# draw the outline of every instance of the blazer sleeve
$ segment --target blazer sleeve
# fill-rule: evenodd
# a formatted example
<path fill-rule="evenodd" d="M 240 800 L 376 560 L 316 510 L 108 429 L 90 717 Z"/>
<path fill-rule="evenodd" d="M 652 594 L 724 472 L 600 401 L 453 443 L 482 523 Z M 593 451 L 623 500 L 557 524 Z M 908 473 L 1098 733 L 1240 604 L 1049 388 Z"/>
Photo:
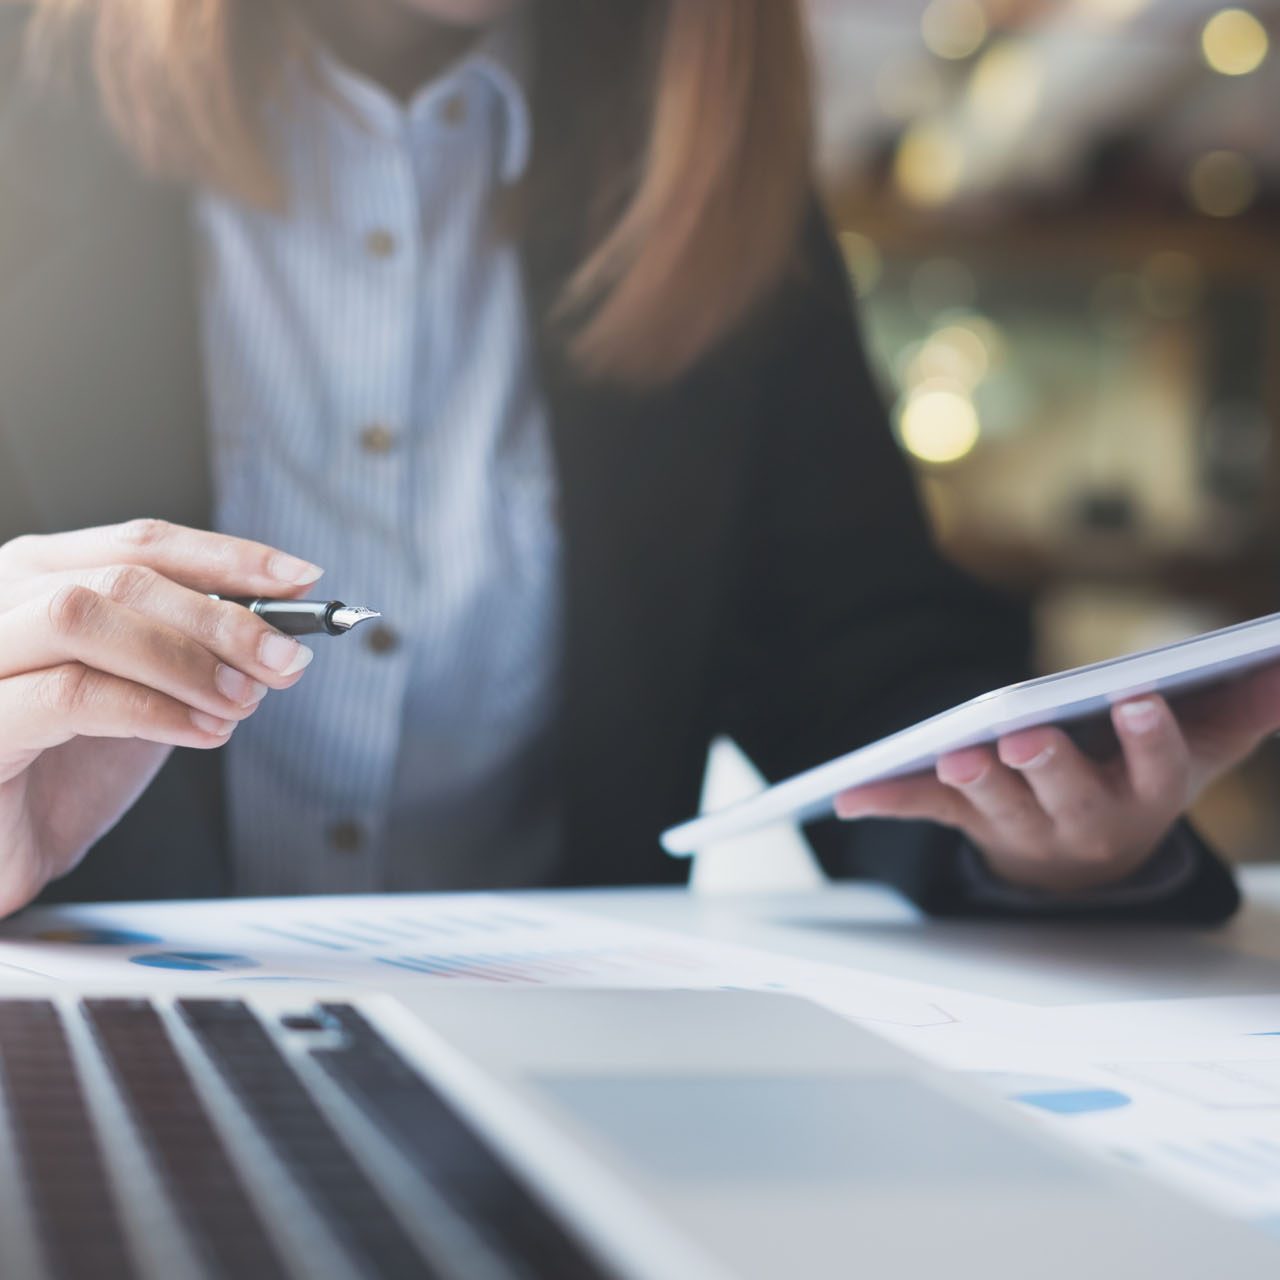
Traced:
<path fill-rule="evenodd" d="M 762 379 L 764 405 L 750 519 L 722 670 L 720 723 L 772 781 L 899 729 L 986 690 L 1024 678 L 1029 671 L 1029 621 L 1025 605 L 987 588 L 943 559 L 933 542 L 908 468 L 894 439 L 860 339 L 846 272 L 824 218 L 815 212 L 806 228 L 802 268 L 771 312 Z M 932 914 L 1017 915 L 974 892 L 975 878 L 965 873 L 960 833 L 926 823 L 871 821 L 847 825 L 826 820 L 807 831 L 828 873 L 884 879 Z M 1230 875 L 1202 842 L 1193 841 L 1193 873 L 1157 902 L 1138 905 L 1123 897 L 1080 914 L 1216 920 L 1230 914 L 1237 902 Z"/>

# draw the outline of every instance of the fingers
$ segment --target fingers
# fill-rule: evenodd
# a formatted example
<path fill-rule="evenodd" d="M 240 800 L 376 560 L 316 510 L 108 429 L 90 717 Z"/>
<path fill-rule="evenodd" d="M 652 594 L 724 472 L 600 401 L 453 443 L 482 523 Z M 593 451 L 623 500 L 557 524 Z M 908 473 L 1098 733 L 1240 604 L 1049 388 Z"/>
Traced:
<path fill-rule="evenodd" d="M 251 714 L 267 691 L 267 686 L 224 662 L 184 633 L 96 594 L 84 586 L 72 585 L 59 589 L 51 598 L 33 601 L 0 615 L 0 680 L 71 663 L 153 690 L 221 722 L 240 720 Z"/>
<path fill-rule="evenodd" d="M 322 569 L 264 544 L 144 518 L 122 524 L 48 535 L 27 535 L 0 546 L 0 577 L 13 578 L 116 564 L 144 565 L 195 590 L 224 594 L 292 596 L 320 578 Z"/>
<path fill-rule="evenodd" d="M 1112 720 L 1123 751 L 1131 792 L 1138 802 L 1156 809 L 1166 808 L 1171 816 L 1179 812 L 1190 796 L 1192 787 L 1192 758 L 1188 744 L 1174 715 L 1163 698 L 1154 695 L 1117 704 L 1112 711 Z"/>
<path fill-rule="evenodd" d="M 844 792 L 836 797 L 834 806 L 837 816 L 846 819 L 877 817 L 930 820 L 945 825 L 964 828 L 972 821 L 973 814 L 963 797 L 931 775 L 921 774 L 871 784 Z"/>
<path fill-rule="evenodd" d="M 98 569 L 65 572 L 0 584 L 0 610 L 28 600 L 51 600 L 59 590 L 77 585 L 181 632 L 238 670 L 276 690 L 291 687 L 314 656 L 312 651 L 293 638 L 285 636 L 242 606 L 214 599 L 175 583 L 153 569 L 138 565 L 114 565 Z"/>
<path fill-rule="evenodd" d="M 0 680 L 0 725 L 5 726 L 6 751 L 42 752 L 79 736 L 145 740 L 171 746 L 211 748 L 224 745 L 236 723 L 196 710 L 156 690 L 73 662 Z"/>
<path fill-rule="evenodd" d="M 1047 828 L 1055 833 L 1065 848 L 1089 851 L 1102 848 L 1107 831 L 1116 823 L 1119 800 L 1101 767 L 1086 757 L 1063 731 L 1055 728 L 1039 728 L 1005 736 L 998 745 L 999 759 L 1019 776 L 1045 818 Z"/>
<path fill-rule="evenodd" d="M 987 748 L 977 747 L 947 755 L 938 762 L 937 775 L 942 782 L 962 794 L 991 831 L 998 832 L 1002 842 L 1034 850 L 1044 845 L 1052 833 L 1052 824 L 1032 790 L 1020 776 Z"/>

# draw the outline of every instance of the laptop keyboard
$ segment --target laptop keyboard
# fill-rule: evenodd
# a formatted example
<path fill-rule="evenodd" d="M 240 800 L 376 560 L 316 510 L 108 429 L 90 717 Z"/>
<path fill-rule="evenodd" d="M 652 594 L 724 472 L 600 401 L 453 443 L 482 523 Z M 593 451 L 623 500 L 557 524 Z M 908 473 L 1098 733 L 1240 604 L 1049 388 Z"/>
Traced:
<path fill-rule="evenodd" d="M 214 1271 L 254 1276 L 274 1280 L 287 1274 L 226 1148 L 206 1111 L 166 1028 L 148 1000 L 88 1000 L 83 1008 L 145 1147 L 155 1161 L 162 1180 L 198 1251 Z"/>
<path fill-rule="evenodd" d="M 20 1191 L 0 1185 L 11 1215 L 19 1205 L 36 1243 L 33 1280 L 142 1280 L 173 1269 L 159 1266 L 148 1233 L 165 1230 L 120 1143 L 126 1137 L 140 1149 L 181 1250 L 203 1276 L 258 1280 L 319 1275 L 314 1247 L 305 1260 L 293 1254 L 299 1228 L 280 1230 L 285 1212 L 263 1188 L 287 1179 L 291 1205 L 306 1204 L 336 1250 L 326 1254 L 334 1276 L 394 1280 L 492 1277 L 496 1280 L 597 1280 L 607 1274 L 439 1092 L 415 1071 L 353 1005 L 333 1003 L 284 1025 L 321 1032 L 314 1047 L 286 1052 L 273 1028 L 242 1000 L 179 1000 L 168 1015 L 149 999 L 91 999 L 66 1014 L 49 1000 L 0 999 L 0 1136 L 7 1122 Z M 387 1165 L 373 1158 L 351 1122 L 370 1124 L 420 1183 L 388 1197 Z M 327 1084 L 353 1103 L 345 1125 L 336 1124 L 321 1088 Z M 272 1176 L 245 1177 L 264 1148 L 277 1164 Z M 217 1077 L 236 1103 L 229 1106 L 209 1085 Z M 321 1068 L 314 1083 L 309 1077 L 302 1058 Z M 247 1123 L 253 1140 L 239 1136 Z"/>
<path fill-rule="evenodd" d="M 54 1007 L 42 1001 L 0 1001 L 0 1075 L 6 1095 L 16 1155 L 25 1176 L 32 1214 L 53 1275 L 68 1278 L 128 1275 L 131 1269 L 125 1238 L 66 1034 Z"/>

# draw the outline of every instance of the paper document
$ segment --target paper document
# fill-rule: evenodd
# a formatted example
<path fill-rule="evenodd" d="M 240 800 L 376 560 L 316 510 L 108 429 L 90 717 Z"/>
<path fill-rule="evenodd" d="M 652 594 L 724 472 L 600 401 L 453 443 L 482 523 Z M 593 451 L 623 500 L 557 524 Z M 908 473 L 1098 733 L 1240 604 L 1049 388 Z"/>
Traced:
<path fill-rule="evenodd" d="M 934 1003 L 929 988 L 872 974 L 860 975 L 844 967 L 793 960 L 748 947 L 715 943 L 495 895 L 465 894 L 294 898 L 37 908 L 0 927 L 0 972 L 17 978 L 167 987 L 301 981 L 396 989 L 407 984 L 487 984 L 770 989 L 828 996 L 848 1017 L 916 1026 L 950 1022 L 956 1015 Z"/>
<path fill-rule="evenodd" d="M 964 1021 L 925 1030 L 889 1026 L 880 1029 L 888 1038 L 988 1087 L 1053 1133 L 1107 1160 L 1144 1172 L 1228 1213 L 1280 1235 L 1280 996 L 1214 999 L 1166 1000 L 1044 1009 L 990 1001 L 983 1006 L 967 1006 Z"/>

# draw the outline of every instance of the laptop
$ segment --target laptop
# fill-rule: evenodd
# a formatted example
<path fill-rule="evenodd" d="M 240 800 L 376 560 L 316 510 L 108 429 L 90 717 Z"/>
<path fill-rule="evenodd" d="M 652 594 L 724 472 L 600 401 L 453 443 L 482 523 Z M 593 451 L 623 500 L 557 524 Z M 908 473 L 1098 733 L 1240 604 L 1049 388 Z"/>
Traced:
<path fill-rule="evenodd" d="M 1280 1243 L 1050 1142 L 1029 1123 L 860 1028 L 794 996 L 732 991 L 430 990 L 408 998 L 281 982 L 192 995 L 15 987 L 0 991 L 0 1275 L 7 1280 L 438 1278 L 551 1280 L 878 1277 L 1195 1277 L 1218 1273 L 1268 1274 L 1280 1264 Z"/>

